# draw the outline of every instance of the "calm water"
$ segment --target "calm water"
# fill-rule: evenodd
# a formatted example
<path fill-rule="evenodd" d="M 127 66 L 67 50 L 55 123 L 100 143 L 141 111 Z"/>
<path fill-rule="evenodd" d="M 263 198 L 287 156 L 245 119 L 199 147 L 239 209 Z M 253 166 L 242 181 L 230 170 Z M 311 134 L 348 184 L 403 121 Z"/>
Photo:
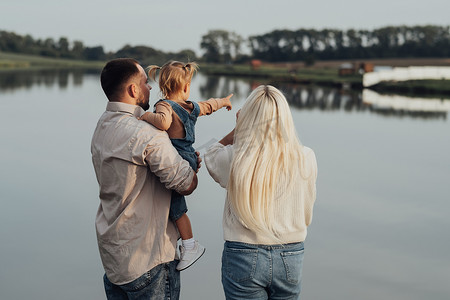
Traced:
<path fill-rule="evenodd" d="M 450 299 L 449 211 L 450 207 L 450 124 L 447 110 L 450 100 L 437 101 L 433 110 L 419 100 L 412 99 L 406 104 L 393 98 L 365 99 L 360 92 L 276 84 L 287 96 L 301 141 L 315 150 L 319 164 L 318 194 L 313 221 L 307 238 L 303 285 L 303 299 L 356 299 Z M 0 128 L 2 144 L 0 151 L 0 195 L 2 203 L 0 214 L 0 299 L 104 299 L 102 280 L 103 273 L 95 238 L 94 220 L 98 204 L 98 188 L 90 158 L 90 139 L 98 118 L 104 110 L 106 102 L 96 74 L 61 72 L 0 74 Z M 204 166 L 199 173 L 199 189 L 187 199 L 195 236 L 208 248 L 205 256 L 189 269 L 182 272 L 182 299 L 223 299 L 220 277 L 220 262 L 223 243 L 221 225 L 222 211 L 225 193 L 209 176 Z M 235 114 L 257 82 L 207 77 L 196 75 L 192 84 L 191 99 L 198 101 L 234 93 L 232 111 L 221 110 L 212 115 L 198 118 L 196 147 L 203 153 L 208 145 L 225 135 L 234 126 Z M 157 87 L 151 93 L 151 104 L 158 99 Z"/>

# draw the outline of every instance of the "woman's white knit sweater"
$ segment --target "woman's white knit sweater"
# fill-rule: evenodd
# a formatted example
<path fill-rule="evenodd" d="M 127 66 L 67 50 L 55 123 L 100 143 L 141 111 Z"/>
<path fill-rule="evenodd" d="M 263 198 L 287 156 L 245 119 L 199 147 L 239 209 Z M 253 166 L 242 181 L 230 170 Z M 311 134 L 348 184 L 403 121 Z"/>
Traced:
<path fill-rule="evenodd" d="M 291 243 L 304 241 L 307 234 L 307 227 L 311 223 L 313 211 L 313 207 L 316 197 L 316 189 L 317 167 L 316 158 L 314 153 L 310 148 L 302 146 L 304 157 L 303 165 L 304 175 L 299 171 L 295 177 L 286 179 L 280 178 L 273 205 L 274 213 L 275 217 L 272 226 L 280 239 L 282 243 Z M 254 232 L 243 226 L 234 213 L 229 200 L 225 199 L 223 218 L 223 232 L 225 241 L 234 241 L 253 244 L 262 244 L 267 245 L 278 244 L 281 242 Z M 225 146 L 219 143 L 214 143 L 207 151 L 204 157 L 205 164 L 212 178 L 224 188 L 227 188 L 233 154 L 233 145 L 229 145 Z M 306 180 L 304 176 L 307 175 L 312 174 Z M 299 164 L 301 162 L 291 162 Z"/>

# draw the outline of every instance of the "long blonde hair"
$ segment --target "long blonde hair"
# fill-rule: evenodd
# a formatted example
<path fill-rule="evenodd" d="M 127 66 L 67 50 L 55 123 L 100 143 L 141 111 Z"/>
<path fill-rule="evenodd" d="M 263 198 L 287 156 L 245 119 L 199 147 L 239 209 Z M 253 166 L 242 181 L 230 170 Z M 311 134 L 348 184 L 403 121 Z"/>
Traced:
<path fill-rule="evenodd" d="M 169 61 L 161 67 L 156 65 L 152 65 L 147 68 L 148 72 L 148 76 L 156 82 L 156 72 L 160 69 L 159 78 L 159 85 L 161 93 L 164 98 L 168 98 L 170 94 L 173 95 L 179 93 L 183 89 L 185 84 L 190 83 L 191 80 L 194 74 L 198 69 L 198 65 L 194 62 L 184 63 L 177 61 Z"/>
<path fill-rule="evenodd" d="M 285 97 L 280 91 L 272 86 L 259 86 L 250 94 L 240 112 L 235 129 L 234 148 L 234 154 L 232 162 L 228 187 L 228 196 L 234 215 L 238 218 L 242 225 L 254 232 L 265 235 L 279 241 L 283 240 L 272 227 L 274 216 L 272 205 L 281 192 L 287 192 L 292 184 L 291 179 L 295 178 L 303 159 L 302 146 L 298 139 L 289 107 Z M 279 186 L 281 182 L 287 186 Z"/>

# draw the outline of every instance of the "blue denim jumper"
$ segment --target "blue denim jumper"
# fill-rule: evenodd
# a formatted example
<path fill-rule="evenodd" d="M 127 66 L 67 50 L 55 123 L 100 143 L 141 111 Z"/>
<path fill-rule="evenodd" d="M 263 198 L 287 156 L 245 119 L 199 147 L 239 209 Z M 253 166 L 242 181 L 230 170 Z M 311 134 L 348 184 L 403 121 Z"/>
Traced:
<path fill-rule="evenodd" d="M 174 101 L 163 99 L 156 102 L 164 101 L 170 104 L 174 112 L 177 114 L 184 126 L 185 132 L 185 138 L 177 138 L 171 139 L 172 144 L 176 149 L 180 155 L 182 157 L 189 162 L 194 171 L 198 169 L 197 159 L 197 155 L 195 154 L 195 150 L 192 145 L 195 141 L 195 124 L 200 113 L 200 106 L 195 102 L 190 102 L 195 106 L 191 113 L 187 111 Z M 169 214 L 169 218 L 174 221 L 181 217 L 185 213 L 187 212 L 187 207 L 185 197 L 174 191 L 172 191 L 171 204 Z"/>

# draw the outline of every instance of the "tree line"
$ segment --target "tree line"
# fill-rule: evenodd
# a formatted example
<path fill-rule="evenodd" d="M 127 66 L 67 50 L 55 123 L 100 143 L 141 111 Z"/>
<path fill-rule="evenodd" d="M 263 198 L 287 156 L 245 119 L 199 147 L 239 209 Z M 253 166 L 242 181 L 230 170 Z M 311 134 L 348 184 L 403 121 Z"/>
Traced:
<path fill-rule="evenodd" d="M 265 34 L 250 36 L 246 41 L 251 53 L 248 56 L 241 54 L 240 48 L 244 42 L 243 38 L 236 34 L 221 30 L 211 31 L 202 37 L 201 47 L 205 52 L 203 58 L 208 61 L 221 62 L 237 62 L 251 58 L 274 62 L 299 61 L 312 62 L 316 60 L 387 58 L 399 58 L 450 57 L 450 26 L 438 26 L 429 25 L 425 26 L 389 26 L 371 30 L 359 30 L 351 29 L 347 30 L 327 29 L 318 30 L 314 29 L 282 30 L 275 30 Z"/>
<path fill-rule="evenodd" d="M 35 39 L 30 35 L 24 35 L 26 36 L 19 35 L 13 32 L 4 31 L 0 31 L 0 51 L 7 52 L 19 53 L 37 55 L 49 57 L 77 59 L 98 60 L 104 58 L 105 54 L 102 46 L 91 47 L 87 47 L 80 41 L 73 41 L 71 44 L 66 37 L 61 37 L 57 41 L 52 38 L 40 39 Z"/>
<path fill-rule="evenodd" d="M 195 52 L 191 50 L 184 50 L 177 52 L 165 52 L 146 46 L 134 46 L 126 45 L 115 52 L 105 52 L 103 46 L 92 46 L 94 47 L 85 46 L 82 41 L 76 41 L 70 42 L 66 37 L 62 37 L 57 40 L 52 38 L 40 39 L 35 39 L 30 35 L 21 36 L 13 32 L 4 31 L 0 31 L 0 51 L 36 55 L 55 58 L 76 59 L 96 61 L 102 61 L 120 57 L 132 57 L 137 59 L 144 64 L 160 64 L 170 59 L 183 60 L 197 60 Z"/>
<path fill-rule="evenodd" d="M 199 58 L 193 50 L 188 49 L 177 52 L 165 52 L 146 46 L 134 46 L 126 45 L 115 52 L 106 52 L 102 46 L 87 47 L 80 41 L 70 42 L 66 37 L 62 37 L 57 40 L 51 38 L 43 39 L 35 39 L 29 35 L 22 36 L 12 32 L 0 31 L 0 51 L 29 54 L 60 58 L 94 60 L 106 60 L 118 57 L 133 57 L 144 63 L 155 63 L 160 64 L 170 59 L 181 60 L 199 60 L 216 63 L 241 63 L 253 59 L 258 59 L 271 62 L 302 61 L 312 63 L 316 60 L 351 59 L 392 58 L 450 57 L 450 26 L 441 26 L 428 25 L 424 26 L 389 26 L 371 30 L 306 29 L 290 30 L 276 30 L 260 35 L 251 36 L 246 39 L 237 33 L 224 30 L 211 30 L 202 36 L 200 47 L 204 53 Z M 249 53 L 242 51 L 244 45 L 248 45 Z"/>

